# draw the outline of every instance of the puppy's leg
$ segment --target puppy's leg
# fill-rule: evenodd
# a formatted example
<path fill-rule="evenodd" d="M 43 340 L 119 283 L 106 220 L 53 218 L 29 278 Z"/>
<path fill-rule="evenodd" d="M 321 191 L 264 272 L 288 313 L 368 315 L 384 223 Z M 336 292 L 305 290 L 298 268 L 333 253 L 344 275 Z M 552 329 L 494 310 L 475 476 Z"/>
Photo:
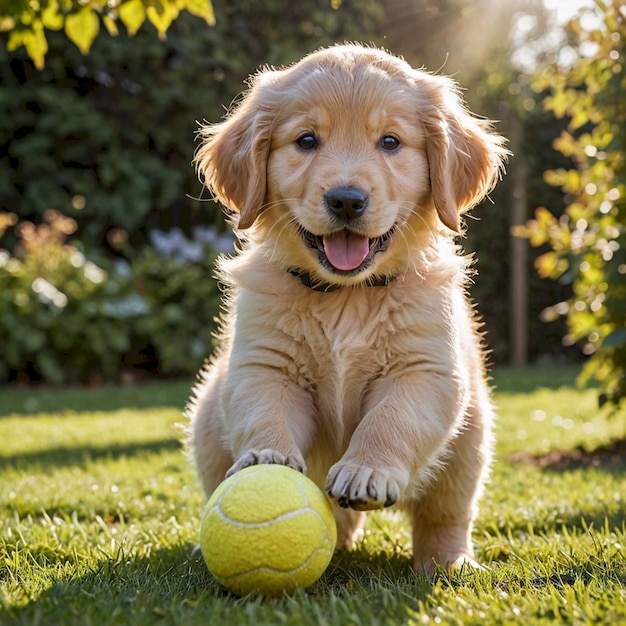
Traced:
<path fill-rule="evenodd" d="M 187 414 L 190 420 L 189 445 L 204 492 L 208 498 L 217 486 L 224 478 L 227 471 L 233 462 L 233 458 L 224 441 L 220 416 L 220 398 L 221 384 L 224 374 L 224 359 L 215 361 L 202 375 L 202 381 L 196 389 L 187 409 Z"/>
<path fill-rule="evenodd" d="M 438 565 L 445 568 L 457 568 L 465 564 L 475 567 L 481 567 L 475 562 L 471 538 L 473 521 L 476 513 L 476 505 L 489 468 L 492 447 L 491 436 L 493 413 L 485 390 L 481 403 L 472 403 L 467 414 L 467 424 L 450 446 L 450 456 L 445 459 L 443 468 L 418 501 L 410 503 L 407 507 L 413 524 L 414 567 L 430 576 Z"/>
<path fill-rule="evenodd" d="M 390 506 L 403 498 L 410 482 L 418 483 L 431 473 L 445 447 L 458 429 L 465 407 L 464 384 L 452 377 L 416 372 L 396 377 L 377 380 L 372 386 L 363 418 L 353 433 L 346 453 L 329 471 L 326 487 L 329 494 L 341 506 L 362 511 Z"/>
<path fill-rule="evenodd" d="M 314 433 L 315 423 L 315 411 L 310 394 L 280 371 L 271 366 L 250 364 L 242 367 L 235 373 L 231 372 L 224 387 L 223 402 L 225 439 L 234 459 L 234 463 L 228 471 L 230 475 L 248 466 L 264 463 L 283 464 L 306 474 L 304 455 L 308 452 Z"/>
<path fill-rule="evenodd" d="M 310 396 L 298 386 L 279 376 L 269 368 L 258 378 L 235 377 L 236 385 L 228 376 L 228 355 L 221 355 L 203 374 L 186 411 L 191 421 L 189 444 L 205 494 L 209 496 L 224 478 L 247 466 L 265 463 L 283 464 L 305 473 L 306 467 L 301 449 L 308 448 L 314 422 Z"/>

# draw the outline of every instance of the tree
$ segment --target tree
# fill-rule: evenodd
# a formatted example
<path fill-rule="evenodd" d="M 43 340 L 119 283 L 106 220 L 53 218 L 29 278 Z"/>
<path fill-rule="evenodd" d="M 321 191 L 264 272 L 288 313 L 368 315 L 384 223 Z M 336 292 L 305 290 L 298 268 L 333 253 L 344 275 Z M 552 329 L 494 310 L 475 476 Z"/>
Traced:
<path fill-rule="evenodd" d="M 526 233 L 534 246 L 549 245 L 549 250 L 537 259 L 536 266 L 540 275 L 571 284 L 573 297 L 546 310 L 545 318 L 549 320 L 565 314 L 569 331 L 563 340 L 565 346 L 580 343 L 584 354 L 590 357 L 585 368 L 585 377 L 594 377 L 603 385 L 599 403 L 613 402 L 617 404 L 626 397 L 626 101 L 626 67 L 623 62 L 626 49 L 626 8 L 622 0 L 607 2 L 595 0 L 595 8 L 580 13 L 565 26 L 569 41 L 554 63 L 536 76 L 534 86 L 537 92 L 548 91 L 544 106 L 558 118 L 567 120 L 567 126 L 553 144 L 555 149 L 572 160 L 574 167 L 547 171 L 544 176 L 549 183 L 562 188 L 568 203 L 562 215 L 558 217 L 544 207 L 537 208 L 535 219 L 528 223 Z"/>
<path fill-rule="evenodd" d="M 202 18 L 211 26 L 215 23 L 215 19 L 211 0 L 93 0 L 87 2 L 79 2 L 75 0 L 3 0 L 0 10 L 0 31 L 9 31 L 7 49 L 12 52 L 23 45 L 38 69 L 42 69 L 48 49 L 46 30 L 63 30 L 69 39 L 85 54 L 89 51 L 100 29 L 101 21 L 110 35 L 118 35 L 118 23 L 123 24 L 129 34 L 133 36 L 146 20 L 152 23 L 159 32 L 160 37 L 164 37 L 167 30 L 183 9 Z"/>

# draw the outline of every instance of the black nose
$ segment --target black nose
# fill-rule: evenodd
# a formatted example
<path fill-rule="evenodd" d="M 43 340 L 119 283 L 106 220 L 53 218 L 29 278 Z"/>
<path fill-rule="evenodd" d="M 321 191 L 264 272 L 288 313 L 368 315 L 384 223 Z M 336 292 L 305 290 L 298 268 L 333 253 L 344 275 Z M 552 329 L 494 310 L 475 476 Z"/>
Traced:
<path fill-rule="evenodd" d="M 338 187 L 330 190 L 325 194 L 324 199 L 327 207 L 334 215 L 345 220 L 353 219 L 358 217 L 363 214 L 367 207 L 368 203 L 368 197 L 359 189 L 355 187 Z"/>

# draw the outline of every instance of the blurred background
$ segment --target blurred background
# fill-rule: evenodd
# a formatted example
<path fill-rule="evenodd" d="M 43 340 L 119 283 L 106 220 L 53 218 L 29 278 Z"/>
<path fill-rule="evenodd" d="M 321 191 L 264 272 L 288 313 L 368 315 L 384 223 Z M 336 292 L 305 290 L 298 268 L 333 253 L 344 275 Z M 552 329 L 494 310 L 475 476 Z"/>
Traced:
<path fill-rule="evenodd" d="M 107 26 L 85 42 L 86 26 L 72 30 L 44 15 L 45 48 L 23 34 L 38 32 L 35 4 L 12 0 L 0 20 L 0 383 L 126 383 L 153 376 L 175 377 L 192 375 L 211 352 L 220 294 L 211 272 L 216 254 L 232 250 L 232 242 L 218 206 L 204 192 L 191 165 L 199 120 L 219 121 L 250 75 L 261 65 L 284 66 L 318 47 L 344 41 L 372 42 L 406 58 L 414 66 L 453 76 L 463 87 L 471 111 L 497 121 L 497 130 L 509 138 L 513 153 L 504 179 L 485 203 L 473 211 L 462 246 L 478 256 L 472 294 L 484 319 L 493 364 L 516 366 L 592 362 L 592 371 L 607 382 L 607 398 L 619 399 L 625 358 L 624 147 L 624 3 L 587 0 L 320 0 L 213 0 L 214 21 L 182 11 L 158 30 L 150 19 L 134 30 L 115 8 L 119 2 L 72 5 Z M 39 6 L 61 13 L 58 3 L 50 1 Z"/>

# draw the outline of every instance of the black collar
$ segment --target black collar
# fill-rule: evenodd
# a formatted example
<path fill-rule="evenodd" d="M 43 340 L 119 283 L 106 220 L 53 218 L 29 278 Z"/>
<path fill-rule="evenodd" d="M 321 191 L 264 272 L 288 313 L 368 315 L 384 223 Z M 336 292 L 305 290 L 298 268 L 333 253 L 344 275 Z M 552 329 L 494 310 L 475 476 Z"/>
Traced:
<path fill-rule="evenodd" d="M 297 268 L 291 268 L 287 271 L 294 276 L 300 279 L 303 285 L 315 291 L 324 292 L 331 292 L 340 289 L 343 285 L 317 281 L 313 279 L 309 273 Z M 393 277 L 383 276 L 373 276 L 363 283 L 367 286 L 375 286 L 373 287 L 387 286 L 393 279 Z"/>

